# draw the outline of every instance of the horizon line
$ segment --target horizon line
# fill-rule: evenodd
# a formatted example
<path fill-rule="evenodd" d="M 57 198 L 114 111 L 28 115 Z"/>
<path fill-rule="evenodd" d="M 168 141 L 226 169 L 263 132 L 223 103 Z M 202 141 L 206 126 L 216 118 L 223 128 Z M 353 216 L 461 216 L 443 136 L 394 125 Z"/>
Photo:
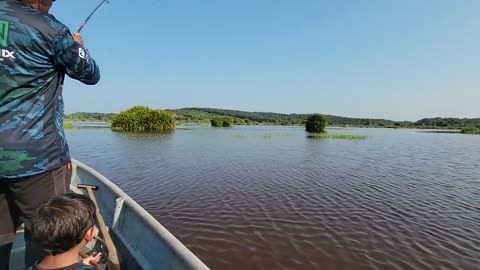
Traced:
<path fill-rule="evenodd" d="M 466 117 L 443 117 L 439 116 L 433 117 L 425 117 L 414 121 L 408 120 L 393 120 L 385 118 L 380 118 L 358 117 L 353 117 L 336 115 L 317 112 L 307 113 L 285 113 L 266 111 L 253 111 L 233 109 L 216 108 L 210 107 L 185 107 L 181 108 L 171 109 L 173 108 L 165 109 L 161 110 L 171 110 L 194 109 L 210 109 L 230 111 L 235 111 L 251 113 L 270 113 L 274 114 L 293 115 L 308 115 L 318 113 L 328 116 L 333 116 L 338 117 L 355 119 L 376 120 L 384 120 L 396 122 L 416 122 L 425 119 L 434 119 L 438 118 L 445 119 L 480 119 L 480 117 L 474 117 L 470 118 Z M 84 112 L 77 112 L 65 114 L 69 115 L 77 113 L 92 113 L 113 114 L 117 114 L 120 112 L 88 112 L 82 111 Z M 134 105 L 137 106 L 146 106 L 144 105 Z M 134 107 L 133 105 L 129 108 Z"/>

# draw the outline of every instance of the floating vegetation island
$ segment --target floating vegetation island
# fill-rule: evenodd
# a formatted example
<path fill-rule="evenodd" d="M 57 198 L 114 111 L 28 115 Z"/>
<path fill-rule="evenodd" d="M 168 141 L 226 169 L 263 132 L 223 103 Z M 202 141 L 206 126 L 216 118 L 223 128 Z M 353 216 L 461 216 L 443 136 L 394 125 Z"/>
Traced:
<path fill-rule="evenodd" d="M 161 110 L 157 110 L 144 106 L 135 106 L 118 114 L 113 117 L 111 130 L 118 131 L 150 132 L 166 132 L 175 130 L 175 120 L 171 113 Z"/>
<path fill-rule="evenodd" d="M 313 114 L 308 117 L 305 127 L 307 132 L 309 132 L 308 138 L 315 139 L 335 139 L 358 140 L 362 140 L 366 138 L 366 136 L 357 134 L 345 134 L 331 133 L 327 133 L 326 128 L 328 124 L 328 118 L 321 114 Z"/>
<path fill-rule="evenodd" d="M 216 116 L 211 119 L 211 123 L 212 127 L 232 127 L 234 120 L 232 117 L 226 116 Z"/>

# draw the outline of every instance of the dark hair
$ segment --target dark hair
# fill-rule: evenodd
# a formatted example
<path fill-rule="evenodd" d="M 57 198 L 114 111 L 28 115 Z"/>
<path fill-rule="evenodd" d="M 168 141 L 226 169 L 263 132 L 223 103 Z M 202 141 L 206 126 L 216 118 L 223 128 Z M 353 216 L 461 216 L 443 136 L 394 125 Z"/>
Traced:
<path fill-rule="evenodd" d="M 43 251 L 50 255 L 55 255 L 66 252 L 81 242 L 86 233 L 96 222 L 96 207 L 92 200 L 83 195 L 75 194 L 65 194 L 53 197 L 44 205 L 37 210 L 32 220 L 32 227 L 31 231 L 32 239 L 39 244 Z"/>

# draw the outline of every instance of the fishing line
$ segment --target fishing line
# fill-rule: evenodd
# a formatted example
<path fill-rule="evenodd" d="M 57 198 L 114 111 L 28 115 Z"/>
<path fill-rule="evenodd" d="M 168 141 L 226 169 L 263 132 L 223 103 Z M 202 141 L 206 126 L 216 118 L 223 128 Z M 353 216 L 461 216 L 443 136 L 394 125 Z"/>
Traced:
<path fill-rule="evenodd" d="M 80 27 L 77 32 L 80 33 L 81 31 L 90 19 L 101 6 L 106 3 L 109 3 L 109 0 L 103 0 L 89 15 L 85 20 Z"/>

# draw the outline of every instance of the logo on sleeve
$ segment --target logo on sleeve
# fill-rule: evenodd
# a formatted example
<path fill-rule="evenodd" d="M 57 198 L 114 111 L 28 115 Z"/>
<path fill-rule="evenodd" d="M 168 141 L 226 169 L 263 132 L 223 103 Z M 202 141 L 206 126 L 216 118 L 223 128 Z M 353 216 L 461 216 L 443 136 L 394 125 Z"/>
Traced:
<path fill-rule="evenodd" d="M 79 57 L 83 59 L 87 58 L 86 57 L 86 53 L 84 49 L 83 48 L 79 48 Z"/>
<path fill-rule="evenodd" d="M 9 51 L 4 49 L 0 49 L 0 60 L 4 58 L 7 58 L 16 59 L 14 55 L 16 53 L 13 51 Z"/>
<path fill-rule="evenodd" d="M 9 23 L 10 22 L 6 21 L 0 20 L 0 46 L 3 47 L 8 47 L 9 24 Z M 11 51 L 6 49 L 0 48 L 0 61 L 2 61 L 5 59 L 15 59 L 15 51 Z"/>
<path fill-rule="evenodd" d="M 78 53 L 79 57 L 82 59 L 86 60 L 86 62 L 89 62 L 89 58 L 87 53 L 83 48 L 79 48 Z"/>

